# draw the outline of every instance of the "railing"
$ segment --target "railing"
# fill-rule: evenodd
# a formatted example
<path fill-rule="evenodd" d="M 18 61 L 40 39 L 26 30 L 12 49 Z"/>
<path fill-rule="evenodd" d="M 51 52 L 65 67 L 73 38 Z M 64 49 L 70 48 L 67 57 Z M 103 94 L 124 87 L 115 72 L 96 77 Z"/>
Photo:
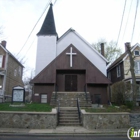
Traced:
<path fill-rule="evenodd" d="M 81 112 L 79 102 L 79 98 L 77 98 L 77 106 L 78 110 L 79 122 L 81 122 Z"/>
<path fill-rule="evenodd" d="M 87 93 L 87 88 L 85 83 L 84 89 L 86 101 L 88 102 Z"/>
<path fill-rule="evenodd" d="M 59 125 L 59 121 L 60 111 L 60 101 L 58 99 L 58 106 L 57 119 L 57 125 Z"/>

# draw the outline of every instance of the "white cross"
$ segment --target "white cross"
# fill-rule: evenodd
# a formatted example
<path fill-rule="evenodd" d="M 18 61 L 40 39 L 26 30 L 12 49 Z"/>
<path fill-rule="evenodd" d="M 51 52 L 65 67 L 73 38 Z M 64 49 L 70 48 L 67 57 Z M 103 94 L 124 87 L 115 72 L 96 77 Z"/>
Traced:
<path fill-rule="evenodd" d="M 70 49 L 70 53 L 66 53 L 66 55 L 70 55 L 70 67 L 72 67 L 72 56 L 78 54 L 76 53 L 72 53 L 72 46 Z"/>

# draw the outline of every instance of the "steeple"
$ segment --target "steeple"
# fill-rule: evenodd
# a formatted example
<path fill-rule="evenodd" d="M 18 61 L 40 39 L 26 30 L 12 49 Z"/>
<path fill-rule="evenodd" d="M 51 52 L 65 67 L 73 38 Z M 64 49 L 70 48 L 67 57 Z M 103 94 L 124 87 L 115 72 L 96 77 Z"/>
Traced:
<path fill-rule="evenodd" d="M 42 35 L 57 35 L 56 28 L 55 29 L 55 24 L 53 12 L 53 7 L 52 9 L 53 4 L 51 2 L 50 7 L 44 21 L 42 26 L 40 30 L 37 35 L 39 36 Z"/>

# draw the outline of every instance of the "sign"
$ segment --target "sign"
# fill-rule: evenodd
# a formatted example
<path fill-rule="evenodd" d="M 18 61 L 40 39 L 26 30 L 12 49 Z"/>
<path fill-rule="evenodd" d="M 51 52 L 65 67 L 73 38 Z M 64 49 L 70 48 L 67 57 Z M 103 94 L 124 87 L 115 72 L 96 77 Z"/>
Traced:
<path fill-rule="evenodd" d="M 25 102 L 25 89 L 19 86 L 13 88 L 12 97 L 12 102 Z"/>
<path fill-rule="evenodd" d="M 133 140 L 133 138 L 140 138 L 140 129 L 136 131 L 135 131 L 133 127 L 129 128 L 127 132 L 127 136 L 129 140 Z"/>

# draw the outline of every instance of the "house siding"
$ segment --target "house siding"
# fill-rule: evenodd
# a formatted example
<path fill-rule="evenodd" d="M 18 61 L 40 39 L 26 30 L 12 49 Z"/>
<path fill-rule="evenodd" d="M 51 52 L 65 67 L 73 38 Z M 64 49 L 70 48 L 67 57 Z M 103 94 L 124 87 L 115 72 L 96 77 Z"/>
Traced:
<path fill-rule="evenodd" d="M 54 84 L 40 84 L 42 85 L 38 84 L 35 84 L 34 89 L 34 93 L 32 97 L 33 101 L 36 102 L 40 103 L 41 101 L 41 94 L 47 94 L 47 102 L 50 103 L 52 92 L 56 90 L 54 89 L 54 87 L 55 89 Z M 38 94 L 38 96 L 35 95 Z"/>
<path fill-rule="evenodd" d="M 107 92 L 107 85 L 99 84 L 88 84 L 87 87 L 87 91 L 90 92 L 90 96 L 91 96 L 92 103 L 95 103 L 95 95 L 97 94 L 101 95 L 101 102 L 99 103 L 103 104 L 107 104 L 107 102 L 109 99 Z"/>
<path fill-rule="evenodd" d="M 130 61 L 128 56 L 124 61 L 124 70 L 125 76 L 124 74 L 125 79 L 131 78 L 130 65 Z M 136 56 L 134 59 L 134 61 L 140 61 L 140 56 Z M 140 51 L 139 48 L 140 47 L 136 47 L 133 52 L 137 50 Z M 134 75 L 137 77 L 140 77 L 140 73 Z"/>
<path fill-rule="evenodd" d="M 108 74 L 110 71 L 111 76 L 111 80 L 112 84 L 116 82 L 120 81 L 124 79 L 124 65 L 122 61 L 121 63 L 120 63 L 110 70 L 108 70 Z M 117 77 L 117 66 L 120 65 L 121 74 L 120 77 Z"/>
<path fill-rule="evenodd" d="M 22 79 L 22 73 L 23 69 L 21 65 L 17 62 L 15 60 L 11 55 L 9 55 L 7 64 L 7 68 L 6 83 L 5 94 L 8 95 L 12 95 L 12 90 L 14 86 L 18 86 L 18 85 L 23 87 L 24 85 Z M 19 74 L 19 65 L 21 68 L 21 74 Z M 15 69 L 17 72 L 16 77 L 14 74 Z"/>

